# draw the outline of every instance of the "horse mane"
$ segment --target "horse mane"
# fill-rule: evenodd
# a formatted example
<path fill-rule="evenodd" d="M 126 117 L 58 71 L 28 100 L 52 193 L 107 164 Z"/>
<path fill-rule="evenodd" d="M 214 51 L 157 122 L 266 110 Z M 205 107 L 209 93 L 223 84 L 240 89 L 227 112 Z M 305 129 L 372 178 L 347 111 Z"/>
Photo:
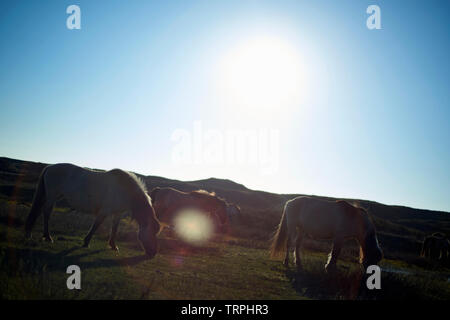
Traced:
<path fill-rule="evenodd" d="M 215 192 L 211 192 L 201 189 L 197 190 L 195 190 L 190 192 L 189 194 L 200 199 L 204 199 L 207 200 L 213 198 L 214 198 L 218 201 L 223 203 L 226 205 L 228 204 L 225 199 L 218 196 Z"/>
<path fill-rule="evenodd" d="M 149 192 L 146 193 L 150 196 L 152 204 L 153 204 L 156 198 L 156 194 L 162 189 L 160 187 L 156 187 L 154 188 Z"/>
<path fill-rule="evenodd" d="M 367 209 L 363 207 L 357 202 L 350 203 L 350 202 L 343 200 L 337 200 L 336 202 L 342 205 L 346 210 L 350 214 L 354 217 L 356 217 L 356 215 L 362 219 L 364 230 L 364 235 L 363 240 L 365 244 L 366 251 L 371 251 L 373 246 L 378 246 L 376 238 L 376 229 L 374 224 L 369 214 Z M 360 264 L 364 261 L 366 254 L 360 245 Z M 374 240 L 375 238 L 375 244 Z"/>
<path fill-rule="evenodd" d="M 361 211 L 364 224 L 365 228 L 365 234 L 364 238 L 366 249 L 365 253 L 360 246 L 360 260 L 361 264 L 365 259 L 366 253 L 372 254 L 379 254 L 383 258 L 383 254 L 381 248 L 379 247 L 378 240 L 376 236 L 376 230 L 375 225 L 369 215 L 368 211 L 364 208 L 358 207 Z"/>
<path fill-rule="evenodd" d="M 113 169 L 108 172 L 115 176 L 120 180 L 122 184 L 126 186 L 126 189 L 130 196 L 134 197 L 139 196 L 147 196 L 147 188 L 145 182 L 141 178 L 137 177 L 134 173 L 126 171 L 119 169 Z"/>
<path fill-rule="evenodd" d="M 198 189 L 198 190 L 191 191 L 190 193 L 193 195 L 207 195 L 211 196 L 216 197 L 216 193 L 213 191 L 214 192 L 210 192 L 206 190 L 202 189 Z"/>
<path fill-rule="evenodd" d="M 141 178 L 136 176 L 135 174 L 131 172 L 127 172 L 129 175 L 137 184 L 144 193 L 147 193 L 148 191 L 147 187 L 145 183 Z"/>
<path fill-rule="evenodd" d="M 373 222 L 368 212 L 365 208 L 360 207 L 356 207 L 359 208 L 361 210 L 363 219 L 366 229 L 366 236 L 369 235 L 371 235 L 376 232 L 375 224 Z"/>
<path fill-rule="evenodd" d="M 347 210 L 351 210 L 353 213 L 355 208 L 358 209 L 358 215 L 363 219 L 364 225 L 366 231 L 366 235 L 370 235 L 376 232 L 374 224 L 370 217 L 367 209 L 363 207 L 357 202 L 350 203 L 350 202 L 343 200 L 338 200 L 335 202 L 339 203 L 344 206 Z"/>
<path fill-rule="evenodd" d="M 234 203 L 231 203 L 228 205 L 236 207 L 239 211 L 241 210 L 240 206 L 238 204 Z"/>

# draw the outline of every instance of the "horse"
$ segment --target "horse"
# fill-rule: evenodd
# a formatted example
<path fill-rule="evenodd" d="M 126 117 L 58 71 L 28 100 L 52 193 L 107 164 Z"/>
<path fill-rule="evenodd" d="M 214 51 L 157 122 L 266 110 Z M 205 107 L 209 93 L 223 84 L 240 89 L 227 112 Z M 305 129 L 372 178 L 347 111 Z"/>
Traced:
<path fill-rule="evenodd" d="M 239 217 L 241 214 L 241 210 L 239 206 L 233 203 L 229 204 L 227 204 L 227 215 L 230 221 L 231 221 L 237 217 Z"/>
<path fill-rule="evenodd" d="M 433 233 L 432 235 L 425 237 L 423 242 L 421 251 L 420 256 L 423 257 L 443 261 L 447 261 L 450 257 L 450 241 L 446 238 L 444 234 L 440 233 Z"/>
<path fill-rule="evenodd" d="M 375 228 L 369 217 L 368 213 L 362 208 L 356 207 L 345 201 L 340 200 L 336 201 L 321 200 L 316 198 L 304 196 L 300 196 L 286 202 L 283 210 L 282 217 L 272 241 L 270 251 L 272 257 L 276 257 L 286 251 L 284 262 L 286 268 L 289 264 L 289 252 L 294 251 L 295 261 L 298 271 L 302 270 L 300 255 L 300 246 L 304 236 L 308 236 L 314 239 L 333 239 L 333 246 L 325 266 L 325 271 L 328 272 L 336 269 L 336 263 L 342 247 L 344 240 L 350 238 L 356 238 L 360 246 L 360 257 L 359 261 L 365 269 L 370 265 L 376 264 L 383 258 L 383 253 L 379 245 Z"/>
<path fill-rule="evenodd" d="M 149 193 L 158 218 L 160 221 L 170 227 L 174 226 L 174 218 L 179 210 L 187 208 L 195 208 L 208 213 L 215 222 L 220 222 L 219 227 L 219 231 L 224 231 L 229 219 L 240 214 L 240 210 L 238 206 L 233 204 L 229 204 L 223 199 L 217 196 L 214 192 L 210 192 L 203 190 L 197 190 L 189 192 L 185 192 L 169 187 L 156 187 Z"/>
<path fill-rule="evenodd" d="M 67 163 L 48 165 L 43 169 L 38 182 L 30 212 L 25 225 L 25 237 L 31 239 L 32 235 L 31 231 L 38 217 L 44 213 L 44 230 L 43 237 L 45 241 L 53 242 L 48 226 L 50 215 L 57 200 L 65 199 L 73 209 L 83 212 L 96 215 L 95 221 L 84 239 L 83 247 L 88 247 L 92 236 L 107 216 L 112 216 L 113 222 L 109 242 L 110 247 L 114 250 L 118 250 L 115 241 L 118 226 L 123 213 L 130 212 L 133 219 L 137 221 L 139 227 L 138 238 L 146 254 L 151 258 L 157 254 L 157 235 L 161 228 L 144 183 L 132 173 L 118 169 L 114 169 L 106 172 L 90 170 Z"/>

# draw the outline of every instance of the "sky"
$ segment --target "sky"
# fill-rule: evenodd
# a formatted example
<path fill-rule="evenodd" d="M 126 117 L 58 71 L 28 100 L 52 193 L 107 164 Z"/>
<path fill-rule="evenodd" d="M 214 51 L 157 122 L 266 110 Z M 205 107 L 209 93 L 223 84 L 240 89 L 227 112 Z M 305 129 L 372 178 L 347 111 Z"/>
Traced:
<path fill-rule="evenodd" d="M 447 18 L 450 2 L 444 1 L 120 1 L 7 1 L 0 2 L 0 156 L 47 163 L 70 162 L 84 167 L 109 169 L 116 168 L 181 180 L 194 180 L 213 177 L 233 180 L 252 189 L 281 193 L 311 194 L 336 197 L 365 199 L 391 204 L 450 211 L 449 49 L 450 27 Z M 380 7 L 381 29 L 368 29 L 366 7 L 374 4 Z M 66 8 L 77 4 L 80 9 L 80 29 L 68 29 Z"/>

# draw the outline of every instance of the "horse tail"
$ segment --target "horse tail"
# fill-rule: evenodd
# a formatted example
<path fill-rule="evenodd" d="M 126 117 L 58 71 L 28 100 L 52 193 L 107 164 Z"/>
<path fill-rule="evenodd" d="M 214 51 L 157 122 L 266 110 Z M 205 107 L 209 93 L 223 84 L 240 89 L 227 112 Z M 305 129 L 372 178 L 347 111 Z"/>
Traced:
<path fill-rule="evenodd" d="M 37 188 L 34 194 L 33 200 L 30 212 L 27 218 L 25 225 L 25 233 L 27 238 L 31 238 L 31 231 L 37 219 L 40 215 L 42 213 L 42 209 L 46 200 L 46 196 L 45 185 L 44 179 L 47 168 L 44 168 L 39 178 Z"/>
<path fill-rule="evenodd" d="M 284 253 L 286 249 L 287 239 L 288 239 L 287 224 L 287 218 L 286 213 L 287 209 L 287 205 L 285 205 L 283 211 L 280 223 L 279 224 L 274 236 L 273 237 L 270 249 L 270 253 L 271 257 L 277 257 Z"/>
<path fill-rule="evenodd" d="M 421 249 L 420 256 L 423 257 L 425 256 L 425 246 L 426 240 L 424 240 L 422 244 Z"/>
<path fill-rule="evenodd" d="M 426 237 L 423 242 L 422 245 L 421 253 L 421 257 L 426 257 L 426 251 L 427 251 L 430 244 L 430 238 L 428 237 Z"/>

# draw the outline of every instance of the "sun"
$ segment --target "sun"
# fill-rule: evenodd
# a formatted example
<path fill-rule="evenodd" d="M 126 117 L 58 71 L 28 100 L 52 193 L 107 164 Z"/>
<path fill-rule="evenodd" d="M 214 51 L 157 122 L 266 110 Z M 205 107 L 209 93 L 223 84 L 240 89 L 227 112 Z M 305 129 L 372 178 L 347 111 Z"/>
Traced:
<path fill-rule="evenodd" d="M 305 68 L 302 67 L 300 55 L 293 44 L 274 37 L 257 37 L 238 44 L 224 55 L 219 64 L 219 89 L 222 97 L 226 99 L 228 104 L 252 109 L 271 110 L 299 104 L 304 87 Z"/>

